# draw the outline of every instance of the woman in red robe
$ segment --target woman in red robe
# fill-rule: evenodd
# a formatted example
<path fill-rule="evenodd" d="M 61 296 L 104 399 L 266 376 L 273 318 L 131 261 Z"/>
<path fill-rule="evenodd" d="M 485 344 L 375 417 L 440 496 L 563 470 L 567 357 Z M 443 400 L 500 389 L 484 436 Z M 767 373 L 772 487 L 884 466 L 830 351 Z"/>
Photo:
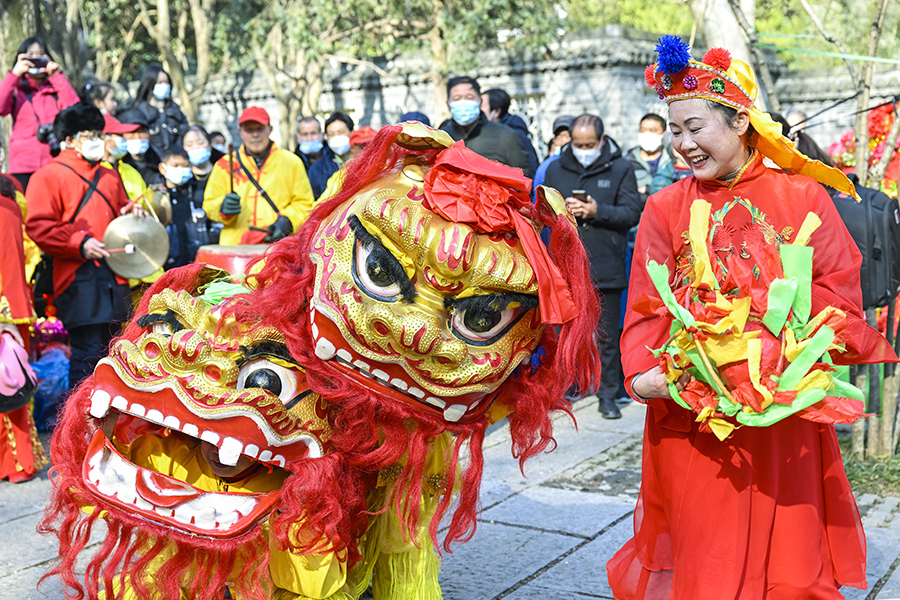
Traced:
<path fill-rule="evenodd" d="M 863 320 L 859 278 L 861 257 L 820 181 L 853 194 L 852 186 L 840 173 L 797 153 L 767 116 L 752 105 L 757 91 L 749 67 L 715 48 L 699 63 L 689 60 L 687 45 L 674 36 L 664 36 L 658 45 L 659 61 L 648 69 L 647 80 L 667 102 L 674 147 L 693 168 L 693 176 L 665 188 L 649 198 L 638 230 L 629 293 L 636 300 L 627 312 L 621 343 L 627 385 L 633 397 L 647 404 L 642 467 L 642 486 L 634 517 L 634 535 L 606 565 L 615 599 L 841 599 L 840 586 L 866 587 L 866 544 L 859 514 L 845 474 L 834 426 L 793 415 L 768 427 L 737 427 L 723 442 L 672 399 L 659 359 L 651 353 L 669 340 L 672 318 L 666 311 L 647 308 L 663 304 L 646 268 L 651 259 L 669 268 L 671 289 L 681 287 L 694 262 L 688 235 L 691 203 L 701 198 L 710 204 L 713 259 L 742 260 L 751 272 L 757 263 L 751 251 L 761 243 L 779 245 L 795 238 L 808 212 L 814 212 L 823 222 L 807 242 L 813 248 L 812 315 L 829 305 L 847 312 L 849 339 L 846 353 L 831 353 L 835 364 L 897 361 L 888 343 Z M 680 391 L 694 379 L 686 372 L 674 385 Z M 765 156 L 782 168 L 770 168 L 762 163 Z"/>
<path fill-rule="evenodd" d="M 0 175 L 0 246 L 0 336 L 9 336 L 28 350 L 29 325 L 34 319 L 30 291 L 25 279 L 22 222 L 21 210 L 15 198 L 15 187 L 11 179 L 4 175 Z M 0 478 L 16 483 L 30 480 L 47 462 L 32 416 L 32 408 L 30 403 L 16 410 L 0 413 Z"/>

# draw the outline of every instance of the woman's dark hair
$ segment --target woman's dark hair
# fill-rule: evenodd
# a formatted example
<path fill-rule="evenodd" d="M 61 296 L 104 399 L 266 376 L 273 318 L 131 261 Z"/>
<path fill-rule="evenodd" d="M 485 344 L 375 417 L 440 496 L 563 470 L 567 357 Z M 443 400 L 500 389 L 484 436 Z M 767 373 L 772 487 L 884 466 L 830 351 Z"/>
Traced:
<path fill-rule="evenodd" d="M 103 101 L 109 93 L 111 91 L 115 92 L 115 89 L 111 84 L 100 81 L 93 81 L 85 84 L 79 95 L 83 103 L 93 105 L 96 100 Z"/>
<path fill-rule="evenodd" d="M 34 36 L 35 37 L 30 37 L 24 40 L 15 53 L 13 67 L 17 61 L 20 54 L 25 54 L 30 46 L 35 43 L 39 45 L 43 53 L 51 60 L 53 60 L 46 43 L 43 38 Z"/>
<path fill-rule="evenodd" d="M 487 95 L 491 111 L 498 110 L 501 117 L 507 116 L 511 103 L 511 99 L 508 93 L 501 89 L 497 88 L 493 88 L 483 92 L 483 95 Z"/>
<path fill-rule="evenodd" d="M 829 166 L 834 166 L 832 158 L 820 147 L 816 143 L 812 138 L 803 131 L 797 132 L 796 149 L 811 159 L 817 160 Z"/>
<path fill-rule="evenodd" d="M 165 72 L 161 65 L 155 64 L 144 68 L 135 97 L 135 104 L 142 102 L 148 102 L 151 97 L 153 89 L 157 82 L 158 76 L 160 72 L 165 73 L 171 85 L 171 78 L 167 72 Z"/>
<path fill-rule="evenodd" d="M 719 113 L 728 127 L 733 130 L 738 129 L 734 122 L 739 110 L 732 107 L 707 99 L 706 101 L 707 105 L 710 109 Z M 746 134 L 749 141 L 755 132 L 752 124 L 748 124 L 748 128 Z"/>

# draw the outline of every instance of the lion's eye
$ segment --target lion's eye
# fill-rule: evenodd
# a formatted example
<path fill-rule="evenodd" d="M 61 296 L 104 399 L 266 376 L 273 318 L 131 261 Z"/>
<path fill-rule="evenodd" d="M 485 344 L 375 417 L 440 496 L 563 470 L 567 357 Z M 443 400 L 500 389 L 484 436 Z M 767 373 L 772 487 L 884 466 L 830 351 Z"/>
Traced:
<path fill-rule="evenodd" d="M 301 372 L 276 363 L 266 358 L 259 358 L 248 362 L 241 367 L 238 378 L 237 389 L 261 389 L 279 397 L 285 405 L 298 393 L 298 378 Z"/>
<path fill-rule="evenodd" d="M 400 280 L 385 266 L 390 257 L 382 256 L 388 252 L 382 248 L 370 248 L 361 243 L 357 242 L 355 267 L 359 282 L 364 290 L 379 299 L 388 300 L 395 300 L 401 293 Z"/>
<path fill-rule="evenodd" d="M 521 314 L 521 310 L 507 308 L 502 310 L 494 308 L 485 308 L 481 309 L 470 309 L 454 311 L 451 321 L 452 329 L 465 339 L 477 342 L 489 340 L 501 332 L 517 316 Z"/>

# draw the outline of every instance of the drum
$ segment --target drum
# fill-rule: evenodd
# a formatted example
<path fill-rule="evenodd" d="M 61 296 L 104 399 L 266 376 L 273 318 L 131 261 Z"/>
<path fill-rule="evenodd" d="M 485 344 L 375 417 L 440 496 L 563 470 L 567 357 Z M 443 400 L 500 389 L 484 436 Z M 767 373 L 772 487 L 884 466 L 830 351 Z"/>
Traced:
<path fill-rule="evenodd" d="M 204 245 L 199 248 L 196 255 L 195 262 L 202 263 L 225 270 L 233 275 L 246 274 L 250 263 L 264 254 L 268 247 L 267 243 L 257 245 Z"/>

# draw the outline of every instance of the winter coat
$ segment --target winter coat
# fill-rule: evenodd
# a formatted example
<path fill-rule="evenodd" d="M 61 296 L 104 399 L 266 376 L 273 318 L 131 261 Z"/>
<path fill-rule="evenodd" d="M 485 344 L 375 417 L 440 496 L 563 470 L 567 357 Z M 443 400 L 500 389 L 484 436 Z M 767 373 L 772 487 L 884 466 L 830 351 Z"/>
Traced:
<path fill-rule="evenodd" d="M 522 170 L 525 174 L 529 174 L 529 162 L 525 147 L 518 133 L 509 127 L 489 120 L 482 112 L 472 128 L 467 131 L 451 119 L 446 121 L 441 125 L 440 129 L 448 133 L 454 141 L 464 141 L 467 148 L 482 156 Z"/>
<path fill-rule="evenodd" d="M 158 108 L 145 101 L 135 102 L 131 109 L 140 111 L 146 119 L 149 127 L 150 143 L 152 149 L 161 157 L 169 147 L 174 146 L 189 125 L 187 119 L 176 103 L 170 98 L 166 100 L 163 108 Z"/>
<path fill-rule="evenodd" d="M 205 188 L 203 207 L 209 219 L 225 224 L 219 240 L 222 245 L 232 245 L 255 242 L 246 233 L 261 233 L 250 231 L 250 226 L 265 229 L 275 222 L 278 215 L 250 181 L 235 156 L 233 182 L 234 190 L 241 198 L 241 212 L 236 215 L 223 215 L 220 210 L 224 197 L 231 189 L 228 157 L 223 157 L 215 164 Z M 243 146 L 239 147 L 240 160 L 256 181 L 266 192 L 281 214 L 291 220 L 295 233 L 312 211 L 313 195 L 302 161 L 290 151 L 279 148 L 273 143 L 262 167 L 258 169 L 253 158 L 247 155 Z"/>
<path fill-rule="evenodd" d="M 331 149 L 326 142 L 323 146 L 323 153 L 320 159 L 312 163 L 309 169 L 308 174 L 313 193 L 315 199 L 319 198 L 327 188 L 328 182 L 332 175 L 340 169 L 342 164 Z"/>
<path fill-rule="evenodd" d="M 511 114 L 507 114 L 499 120 L 499 123 L 511 128 L 519 135 L 528 156 L 528 161 L 529 165 L 528 170 L 525 174 L 529 177 L 534 177 L 539 165 L 539 161 L 530 137 L 527 125 L 521 117 Z"/>
<path fill-rule="evenodd" d="M 626 244 L 628 230 L 639 222 L 642 208 L 634 173 L 634 166 L 625 158 L 617 144 L 607 136 L 606 141 L 598 159 L 587 167 L 582 166 L 575 157 L 570 144 L 564 149 L 559 159 L 551 163 L 547 169 L 544 185 L 555 188 L 566 198 L 572 196 L 572 190 L 583 190 L 597 202 L 597 213 L 594 218 L 586 220 L 578 218 L 578 230 L 591 264 L 591 271 L 595 286 L 600 289 L 621 289 L 627 287 L 626 266 Z"/>
<path fill-rule="evenodd" d="M 57 114 L 62 110 L 79 102 L 77 93 L 62 73 L 58 71 L 51 75 L 38 87 L 28 75 L 18 77 L 10 71 L 0 83 L 0 116 L 12 115 L 12 127 L 7 154 L 9 158 L 9 172 L 16 174 L 33 173 L 53 160 L 48 143 L 39 142 L 36 136 L 40 125 L 52 125 Z"/>
<path fill-rule="evenodd" d="M 57 297 L 74 281 L 76 271 L 85 261 L 80 251 L 82 244 L 88 236 L 102 241 L 109 223 L 118 216 L 129 201 L 118 173 L 99 164 L 91 165 L 76 150 L 68 149 L 63 151 L 52 162 L 39 170 L 32 176 L 26 194 L 27 207 L 26 232 L 45 253 L 53 256 L 53 274 L 54 292 Z M 69 223 L 89 186 L 79 176 L 91 181 L 99 168 L 100 174 L 96 189 L 107 199 L 95 192 L 78 214 L 73 223 Z M 78 175 L 67 168 L 61 165 L 67 165 L 76 171 Z M 91 302 L 87 297 L 83 302 Z"/>

